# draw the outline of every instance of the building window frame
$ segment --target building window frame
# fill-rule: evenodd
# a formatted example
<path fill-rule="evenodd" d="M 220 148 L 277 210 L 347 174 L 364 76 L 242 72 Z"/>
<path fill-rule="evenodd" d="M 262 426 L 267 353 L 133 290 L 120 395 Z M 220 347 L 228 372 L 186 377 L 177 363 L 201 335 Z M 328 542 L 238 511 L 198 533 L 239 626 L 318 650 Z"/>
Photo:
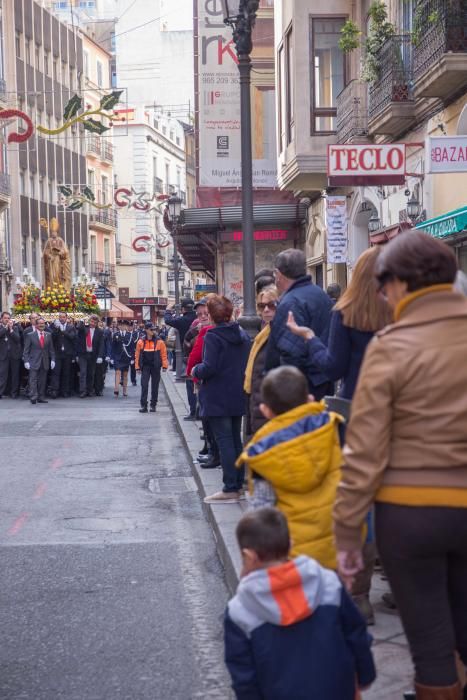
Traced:
<path fill-rule="evenodd" d="M 330 20 L 341 21 L 343 25 L 349 16 L 341 12 L 337 14 L 315 15 L 309 15 L 309 36 L 310 56 L 309 60 L 310 72 L 310 132 L 311 136 L 324 136 L 336 134 L 336 130 L 323 130 L 317 129 L 315 124 L 316 118 L 323 117 L 337 118 L 337 107 L 316 107 L 315 101 L 316 97 L 315 86 L 315 45 L 314 22 Z M 343 79 L 343 87 L 347 86 L 348 78 L 348 63 L 345 53 L 342 51 Z"/>
<path fill-rule="evenodd" d="M 284 69 L 285 91 L 285 123 L 286 145 L 289 145 L 295 139 L 295 121 L 294 98 L 294 72 L 293 25 L 290 24 L 285 34 L 283 47 L 284 51 Z"/>

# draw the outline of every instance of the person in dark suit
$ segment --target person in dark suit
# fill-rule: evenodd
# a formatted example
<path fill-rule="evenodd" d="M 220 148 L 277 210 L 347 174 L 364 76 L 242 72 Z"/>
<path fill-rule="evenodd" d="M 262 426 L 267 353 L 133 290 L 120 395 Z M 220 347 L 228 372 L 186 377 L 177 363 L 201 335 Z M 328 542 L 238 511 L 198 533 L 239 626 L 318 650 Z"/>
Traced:
<path fill-rule="evenodd" d="M 52 323 L 49 327 L 49 331 L 52 335 L 55 353 L 55 368 L 52 373 L 50 396 L 55 399 L 59 395 L 65 398 L 69 398 L 71 391 L 71 377 L 72 361 L 75 354 L 75 341 L 77 333 L 74 325 L 69 320 L 66 312 L 60 312 L 57 320 Z"/>
<path fill-rule="evenodd" d="M 0 400 L 10 386 L 10 393 L 12 398 L 17 398 L 19 394 L 20 374 L 22 349 L 21 342 L 21 334 L 18 325 L 13 322 L 10 313 L 2 312 L 0 319 Z"/>
<path fill-rule="evenodd" d="M 79 323 L 77 329 L 77 356 L 79 365 L 80 379 L 80 398 L 95 395 L 94 385 L 96 369 L 96 365 L 103 363 L 105 354 L 105 339 L 103 330 L 98 327 L 99 319 L 98 315 L 91 315 L 89 319 L 89 325 L 82 322 Z"/>
<path fill-rule="evenodd" d="M 45 398 L 46 385 L 49 368 L 53 370 L 55 366 L 55 354 L 53 342 L 51 334 L 45 330 L 45 322 L 43 318 L 39 317 L 36 324 L 36 329 L 25 334 L 23 358 L 25 367 L 29 372 L 29 396 L 31 404 L 42 403 L 48 403 Z"/>

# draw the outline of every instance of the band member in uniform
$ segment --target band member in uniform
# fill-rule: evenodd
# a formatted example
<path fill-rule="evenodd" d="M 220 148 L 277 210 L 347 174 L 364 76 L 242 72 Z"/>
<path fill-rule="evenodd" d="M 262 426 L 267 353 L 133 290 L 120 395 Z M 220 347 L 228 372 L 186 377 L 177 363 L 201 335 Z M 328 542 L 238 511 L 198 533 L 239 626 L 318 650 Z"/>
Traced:
<path fill-rule="evenodd" d="M 158 393 L 161 373 L 161 369 L 165 372 L 168 367 L 167 350 L 164 342 L 156 337 L 155 330 L 151 322 L 146 323 L 146 330 L 145 337 L 139 339 L 136 346 L 135 365 L 138 372 L 141 373 L 141 404 L 140 413 L 148 413 L 148 408 L 147 404 L 149 383 L 151 379 L 151 390 L 150 411 L 155 412 L 158 399 Z"/>
<path fill-rule="evenodd" d="M 60 312 L 58 318 L 48 327 L 53 339 L 55 354 L 55 367 L 52 373 L 50 395 L 53 399 L 60 395 L 65 398 L 69 397 L 71 393 L 71 380 L 72 360 L 76 353 L 75 345 L 77 333 L 75 326 L 69 320 L 66 312 Z"/>
<path fill-rule="evenodd" d="M 111 358 L 115 371 L 115 377 L 114 396 L 118 399 L 120 386 L 121 384 L 123 388 L 123 396 L 127 397 L 128 373 L 132 359 L 134 362 L 134 348 L 133 335 L 128 326 L 128 321 L 122 319 L 119 323 L 118 331 L 114 333 L 112 339 Z"/>
<path fill-rule="evenodd" d="M 142 328 L 138 327 L 138 321 L 133 321 L 131 330 L 133 339 L 133 343 L 135 348 L 139 339 L 145 335 L 144 327 Z M 136 368 L 134 360 L 130 366 L 130 374 L 132 385 L 135 386 L 137 385 L 137 373 Z"/>
<path fill-rule="evenodd" d="M 5 395 L 8 386 L 12 398 L 17 398 L 19 394 L 20 379 L 21 359 L 22 351 L 20 330 L 18 325 L 14 323 L 9 312 L 2 312 L 0 319 L 0 399 Z"/>

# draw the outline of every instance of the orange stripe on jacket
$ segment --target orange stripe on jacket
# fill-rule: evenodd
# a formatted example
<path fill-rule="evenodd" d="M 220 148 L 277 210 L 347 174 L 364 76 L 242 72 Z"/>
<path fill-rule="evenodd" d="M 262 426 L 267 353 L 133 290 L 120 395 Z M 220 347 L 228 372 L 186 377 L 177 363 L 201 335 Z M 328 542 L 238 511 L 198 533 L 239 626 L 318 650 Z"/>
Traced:
<path fill-rule="evenodd" d="M 149 340 L 141 338 L 137 343 L 136 347 L 135 356 L 135 366 L 137 370 L 141 370 L 140 363 L 140 356 L 143 351 L 159 351 L 161 355 L 162 368 L 167 369 L 168 365 L 167 351 L 165 343 L 160 339 L 156 341 L 154 346 L 154 340 Z M 147 345 L 145 348 L 145 344 Z"/>
<path fill-rule="evenodd" d="M 281 625 L 287 626 L 305 619 L 311 615 L 312 611 L 304 592 L 301 578 L 298 570 L 294 562 L 290 561 L 287 566 L 273 567 L 268 569 L 268 575 L 270 584 L 271 592 L 280 610 L 281 616 Z"/>

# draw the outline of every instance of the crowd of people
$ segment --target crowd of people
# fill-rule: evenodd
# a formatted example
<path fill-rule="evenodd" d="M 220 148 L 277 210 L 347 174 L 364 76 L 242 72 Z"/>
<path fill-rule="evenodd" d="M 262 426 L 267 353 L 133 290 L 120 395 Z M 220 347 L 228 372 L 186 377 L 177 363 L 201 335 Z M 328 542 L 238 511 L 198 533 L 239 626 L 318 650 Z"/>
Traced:
<path fill-rule="evenodd" d="M 81 398 L 102 396 L 108 370 L 114 370 L 114 398 L 128 397 L 128 382 L 136 387 L 138 372 L 141 377 L 141 412 L 148 412 L 148 386 L 151 381 L 150 411 L 156 411 L 160 373 L 169 367 L 165 342 L 167 328 L 154 326 L 151 322 L 135 322 L 123 319 L 112 321 L 109 326 L 95 314 L 85 320 L 75 321 L 65 312 L 58 314 L 55 320 L 47 322 L 37 313 L 30 313 L 28 324 L 16 322 L 9 312 L 3 311 L 0 317 L 0 399 L 6 396 L 17 399 L 24 395 L 33 404 L 48 403 L 49 399 L 69 398 L 76 395 Z"/>
<path fill-rule="evenodd" d="M 229 604 L 225 625 L 226 659 L 237 697 L 283 699 L 292 697 L 355 698 L 355 684 L 364 689 L 376 678 L 366 626 L 375 623 L 369 595 L 376 556 L 384 570 L 407 637 L 415 668 L 415 690 L 404 695 L 422 700 L 459 700 L 466 697 L 467 635 L 467 371 L 464 359 L 467 342 L 467 298 L 455 288 L 457 262 L 449 246 L 425 234 L 413 232 L 363 253 L 342 296 L 335 287 L 326 292 L 310 281 L 303 252 L 291 249 L 278 254 L 274 270 L 262 270 L 257 276 L 257 309 L 263 325 L 253 342 L 234 319 L 232 302 L 224 296 L 210 295 L 195 308 L 183 309 L 184 351 L 190 412 L 186 419 L 202 419 L 205 444 L 198 457 L 201 468 L 222 467 L 223 489 L 204 498 L 212 506 L 248 499 L 249 510 L 236 529 L 244 568 L 237 594 Z"/>

